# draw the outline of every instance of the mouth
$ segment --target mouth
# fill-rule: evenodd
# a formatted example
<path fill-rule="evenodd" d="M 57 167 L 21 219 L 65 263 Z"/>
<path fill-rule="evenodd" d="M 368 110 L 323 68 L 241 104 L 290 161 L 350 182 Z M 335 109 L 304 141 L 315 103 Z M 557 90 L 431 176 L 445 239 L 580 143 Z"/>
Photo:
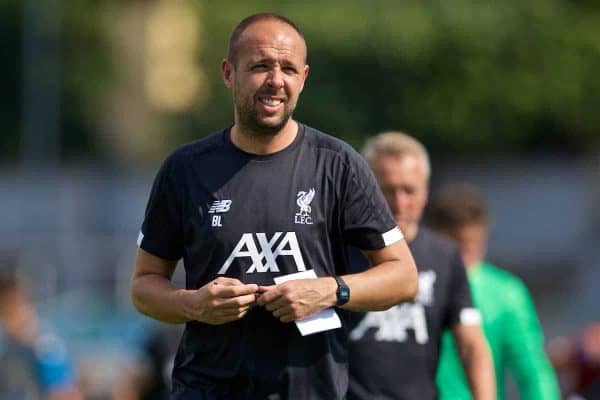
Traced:
<path fill-rule="evenodd" d="M 261 96 L 257 99 L 260 103 L 269 107 L 276 107 L 282 104 L 283 103 L 283 99 L 282 98 L 263 96 Z"/>
<path fill-rule="evenodd" d="M 283 96 L 278 96 L 270 94 L 265 94 L 257 96 L 257 102 L 260 106 L 262 113 L 266 114 L 267 116 L 276 114 L 282 110 L 284 106 L 286 98 Z"/>

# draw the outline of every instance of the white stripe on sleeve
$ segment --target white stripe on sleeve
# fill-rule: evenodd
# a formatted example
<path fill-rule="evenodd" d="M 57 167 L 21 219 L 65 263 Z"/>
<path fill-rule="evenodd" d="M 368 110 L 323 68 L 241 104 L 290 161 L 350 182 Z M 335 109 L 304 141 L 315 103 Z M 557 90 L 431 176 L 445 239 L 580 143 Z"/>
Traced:
<path fill-rule="evenodd" d="M 382 234 L 383 241 L 385 246 L 388 246 L 397 242 L 403 239 L 403 234 L 400 230 L 398 226 Z"/>
<path fill-rule="evenodd" d="M 140 247 L 143 239 L 144 238 L 144 234 L 140 231 L 137 239 L 137 243 L 138 247 Z"/>
<path fill-rule="evenodd" d="M 459 317 L 459 321 L 461 324 L 473 326 L 480 325 L 482 319 L 481 314 L 479 310 L 475 308 L 465 308 L 460 311 Z"/>

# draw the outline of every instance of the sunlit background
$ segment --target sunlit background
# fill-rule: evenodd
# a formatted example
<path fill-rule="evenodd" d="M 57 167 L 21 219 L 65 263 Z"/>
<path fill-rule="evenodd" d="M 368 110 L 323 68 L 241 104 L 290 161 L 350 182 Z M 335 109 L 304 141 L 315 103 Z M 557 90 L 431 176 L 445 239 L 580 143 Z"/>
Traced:
<path fill-rule="evenodd" d="M 141 347 L 156 323 L 134 313 L 127 293 L 137 238 L 153 176 L 162 159 L 176 146 L 232 124 L 231 96 L 222 83 L 219 67 L 233 26 L 245 16 L 258 11 L 276 11 L 294 20 L 304 31 L 309 47 L 310 74 L 296 113 L 297 119 L 346 140 L 359 149 L 366 138 L 381 130 L 402 129 L 423 141 L 433 156 L 432 192 L 440 183 L 464 181 L 474 183 L 488 200 L 493 219 L 488 259 L 523 278 L 533 294 L 547 339 L 567 334 L 598 317 L 600 261 L 600 3 L 591 0 L 417 1 L 321 1 L 317 2 L 145 0 L 5 0 L 0 3 L 0 102 L 0 252 L 14 254 L 41 313 L 67 341 L 76 361 L 88 398 L 105 398 L 123 370 L 136 363 Z"/>

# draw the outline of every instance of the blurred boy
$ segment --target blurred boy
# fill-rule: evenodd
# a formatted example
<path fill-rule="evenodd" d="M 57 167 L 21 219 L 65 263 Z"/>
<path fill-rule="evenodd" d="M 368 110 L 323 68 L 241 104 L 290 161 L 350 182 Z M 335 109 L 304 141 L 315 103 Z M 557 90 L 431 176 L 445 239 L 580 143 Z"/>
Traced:
<path fill-rule="evenodd" d="M 555 375 L 544 351 L 542 333 L 533 303 L 526 287 L 520 279 L 484 261 L 486 252 L 489 223 L 489 216 L 483 200 L 473 188 L 467 185 L 452 185 L 441 188 L 431 203 L 431 227 L 457 240 L 467 271 L 474 303 L 482 313 L 484 333 L 491 348 L 496 374 L 498 400 L 505 398 L 504 376 L 507 369 L 511 371 L 515 379 L 521 399 L 532 400 L 551 400 L 560 398 Z M 452 337 L 447 334 L 444 338 L 437 381 L 439 386 L 441 399 L 458 400 L 471 398 L 462 369 L 460 365 Z"/>
<path fill-rule="evenodd" d="M 64 343 L 54 334 L 42 330 L 38 316 L 26 292 L 16 277 L 14 265 L 0 265 L 0 398 L 7 400 L 36 400 L 40 399 L 59 400 L 78 400 L 82 398 L 76 386 L 74 371 L 67 354 Z"/>

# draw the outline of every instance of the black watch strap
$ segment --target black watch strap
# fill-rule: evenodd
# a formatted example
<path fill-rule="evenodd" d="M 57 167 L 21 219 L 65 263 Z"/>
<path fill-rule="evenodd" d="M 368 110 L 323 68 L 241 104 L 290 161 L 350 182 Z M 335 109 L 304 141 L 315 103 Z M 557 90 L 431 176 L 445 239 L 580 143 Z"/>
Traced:
<path fill-rule="evenodd" d="M 345 304 L 349 301 L 350 297 L 350 290 L 349 288 L 341 277 L 337 276 L 333 276 L 334 280 L 335 279 L 338 286 L 336 291 L 337 301 L 336 306 L 341 306 Z"/>

